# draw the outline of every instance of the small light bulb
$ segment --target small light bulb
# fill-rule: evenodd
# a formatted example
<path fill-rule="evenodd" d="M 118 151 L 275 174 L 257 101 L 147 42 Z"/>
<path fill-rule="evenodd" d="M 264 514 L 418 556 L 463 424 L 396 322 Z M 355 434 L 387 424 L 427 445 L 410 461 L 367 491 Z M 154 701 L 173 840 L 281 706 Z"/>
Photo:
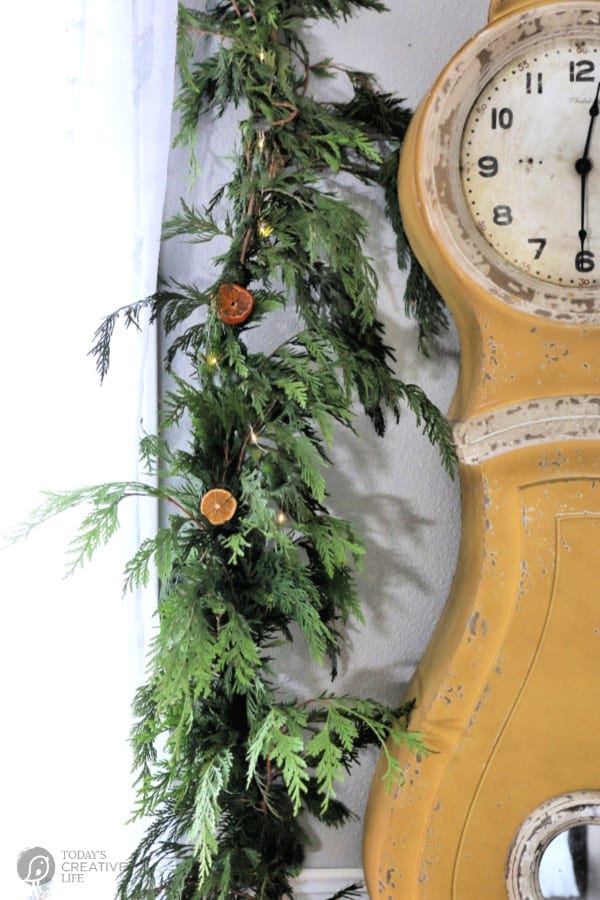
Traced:
<path fill-rule="evenodd" d="M 263 63 L 265 60 L 265 53 L 264 49 L 261 48 L 261 49 L 258 56 L 260 62 Z"/>
<path fill-rule="evenodd" d="M 206 358 L 206 362 L 209 367 L 213 368 L 217 366 L 219 362 L 219 358 L 216 354 L 211 352 L 207 354 Z"/>
<path fill-rule="evenodd" d="M 264 238 L 269 237 L 273 233 L 274 229 L 273 227 L 263 220 L 260 220 L 258 224 L 258 232 L 260 236 Z"/>
<path fill-rule="evenodd" d="M 258 136 L 257 145 L 259 152 L 261 152 L 264 150 L 265 142 L 265 136 L 264 132 L 260 131 Z"/>
<path fill-rule="evenodd" d="M 248 437 L 249 443 L 256 445 L 257 443 L 258 445 L 258 436 L 252 427 L 250 427 L 249 432 L 249 439 Z"/>
<path fill-rule="evenodd" d="M 283 510 L 280 510 L 276 513 L 275 520 L 278 525 L 285 525 L 288 520 L 287 516 Z"/>

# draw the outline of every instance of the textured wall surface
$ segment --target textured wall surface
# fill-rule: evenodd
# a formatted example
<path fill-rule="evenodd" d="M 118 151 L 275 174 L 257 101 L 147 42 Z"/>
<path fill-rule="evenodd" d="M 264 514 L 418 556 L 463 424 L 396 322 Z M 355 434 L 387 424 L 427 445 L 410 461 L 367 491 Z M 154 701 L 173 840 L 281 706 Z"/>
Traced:
<path fill-rule="evenodd" d="M 375 696 L 388 702 L 398 702 L 425 647 L 446 598 L 454 568 L 460 532 L 458 486 L 443 472 L 436 452 L 416 428 L 412 414 L 406 410 L 399 425 L 391 424 L 384 440 L 375 437 L 366 421 L 358 420 L 359 437 L 339 433 L 328 480 L 332 510 L 357 524 L 367 540 L 366 570 L 359 583 L 367 620 L 366 626 L 351 628 L 336 691 Z M 391 10 L 385 14 L 363 13 L 339 27 L 319 24 L 308 35 L 315 60 L 329 55 L 341 64 L 376 73 L 382 88 L 406 98 L 411 107 L 419 102 L 449 58 L 487 20 L 487 0 L 388 0 Z M 393 233 L 383 222 L 383 204 L 379 194 L 351 187 L 354 202 L 373 224 L 367 248 L 380 276 L 380 315 L 386 326 L 387 342 L 395 348 L 399 377 L 420 383 L 444 412 L 448 408 L 456 380 L 459 352 L 451 330 L 439 355 L 428 360 L 417 353 L 415 328 L 403 312 L 403 278 L 395 266 Z M 376 755 L 367 755 L 338 792 L 357 814 L 357 822 L 341 830 L 314 829 L 307 863 L 311 867 L 358 867 L 361 862 L 361 822 Z M 227 117 L 204 131 L 198 151 L 202 171 L 191 195 L 201 202 L 229 177 L 226 163 L 221 160 L 236 140 L 236 120 Z M 216 248 L 169 243 L 163 251 L 162 272 L 180 280 L 195 279 L 202 284 L 212 279 L 209 268 Z M 288 690 L 301 696 L 312 695 L 330 686 L 323 673 L 310 667 L 301 641 L 280 666 Z M 175 211 L 180 195 L 188 196 L 187 157 L 181 150 L 171 153 L 167 215 Z M 293 329 L 293 322 L 281 315 L 259 339 L 273 345 Z M 342 85 L 319 85 L 333 97 L 339 97 Z"/>

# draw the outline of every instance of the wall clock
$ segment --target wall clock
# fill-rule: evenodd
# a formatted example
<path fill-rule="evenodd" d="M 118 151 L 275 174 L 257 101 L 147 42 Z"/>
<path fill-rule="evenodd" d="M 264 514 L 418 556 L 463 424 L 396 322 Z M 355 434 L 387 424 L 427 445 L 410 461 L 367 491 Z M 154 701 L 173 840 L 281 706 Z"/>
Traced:
<path fill-rule="evenodd" d="M 539 900 L 552 897 L 591 897 L 600 866 L 594 854 L 594 835 L 600 822 L 600 385 L 600 0 L 530 3 L 525 0 L 493 0 L 489 25 L 474 37 L 447 66 L 414 117 L 403 152 L 399 184 L 405 226 L 417 255 L 451 308 L 461 340 L 461 372 L 450 411 L 460 460 L 463 529 L 459 560 L 450 596 L 433 638 L 407 693 L 418 701 L 411 727 L 424 733 L 432 753 L 419 761 L 396 749 L 406 773 L 406 784 L 388 796 L 375 775 L 365 823 L 364 864 L 370 895 L 403 900 Z M 560 843 L 571 883 L 561 888 L 551 860 Z"/>

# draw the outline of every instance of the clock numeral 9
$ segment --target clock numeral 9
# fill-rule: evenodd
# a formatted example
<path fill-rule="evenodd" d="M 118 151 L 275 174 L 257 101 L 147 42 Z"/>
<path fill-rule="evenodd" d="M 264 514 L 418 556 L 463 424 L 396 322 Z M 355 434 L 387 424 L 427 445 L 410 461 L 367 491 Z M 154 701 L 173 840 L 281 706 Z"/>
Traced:
<path fill-rule="evenodd" d="M 595 69 L 595 62 L 585 59 L 583 60 L 571 61 L 569 66 L 570 80 L 572 82 L 592 82 L 596 79 L 594 75 Z"/>
<path fill-rule="evenodd" d="M 496 176 L 499 170 L 499 165 L 496 157 L 488 155 L 489 156 L 482 156 L 478 161 L 479 173 L 480 177 L 489 178 Z"/>
<path fill-rule="evenodd" d="M 575 266 L 577 271 L 583 273 L 589 273 L 595 269 L 595 256 L 593 252 L 589 251 L 581 251 L 577 253 L 575 260 Z"/>
<path fill-rule="evenodd" d="M 491 128 L 494 130 L 498 128 L 505 129 L 511 129 L 513 122 L 513 113 L 511 109 L 505 107 L 498 110 L 495 106 L 491 111 Z"/>
<path fill-rule="evenodd" d="M 513 223 L 512 208 L 508 205 L 496 205 L 493 210 L 493 223 L 500 226 L 507 226 Z"/>

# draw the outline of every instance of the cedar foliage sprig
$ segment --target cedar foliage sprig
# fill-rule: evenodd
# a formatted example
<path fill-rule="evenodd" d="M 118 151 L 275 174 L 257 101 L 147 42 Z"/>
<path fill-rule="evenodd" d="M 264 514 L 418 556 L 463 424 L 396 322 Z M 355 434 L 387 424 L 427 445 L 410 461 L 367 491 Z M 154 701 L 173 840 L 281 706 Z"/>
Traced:
<path fill-rule="evenodd" d="M 214 277 L 203 285 L 170 282 L 156 294 L 108 315 L 97 331 L 92 351 L 101 379 L 109 370 L 111 338 L 118 319 L 139 329 L 143 313 L 162 324 L 167 340 L 165 362 L 173 383 L 161 406 L 161 434 L 185 422 L 186 443 L 174 447 L 162 436 L 145 435 L 140 447 L 149 483 L 120 483 L 50 496 L 27 528 L 71 505 L 91 506 L 72 548 L 75 568 L 115 532 L 120 503 L 133 494 L 147 494 L 164 503 L 167 523 L 143 543 L 125 568 L 125 590 L 160 579 L 158 626 L 150 649 L 147 681 L 136 693 L 132 736 L 137 790 L 136 815 L 149 824 L 121 875 L 120 900 L 294 896 L 292 880 L 301 870 L 307 836 L 299 814 L 306 811 L 328 825 L 341 826 L 353 814 L 336 796 L 336 786 L 368 745 L 380 745 L 387 761 L 386 780 L 398 783 L 403 776 L 388 746 L 404 742 L 415 752 L 425 753 L 421 737 L 408 731 L 409 704 L 395 710 L 373 700 L 327 693 L 308 699 L 289 697 L 278 687 L 276 647 L 303 639 L 310 657 L 336 674 L 342 630 L 351 617 L 363 621 L 353 577 L 365 550 L 353 526 L 328 511 L 325 474 L 336 427 L 353 428 L 356 399 L 382 436 L 389 414 L 397 420 L 406 403 L 450 470 L 455 456 L 447 423 L 419 386 L 402 382 L 393 371 L 393 355 L 376 314 L 378 275 L 363 250 L 367 221 L 329 186 L 340 173 L 378 187 L 397 238 L 398 265 L 409 270 L 407 305 L 419 322 L 419 342 L 425 351 L 446 325 L 440 299 L 423 275 L 405 241 L 395 188 L 398 156 L 410 115 L 399 99 L 380 91 L 370 74 L 340 68 L 327 59 L 313 65 L 299 28 L 309 19 L 345 19 L 358 9 L 384 10 L 379 0 L 218 0 L 205 12 L 180 6 L 178 56 L 181 87 L 176 103 L 181 127 L 175 141 L 194 149 L 200 126 L 234 106 L 240 108 L 239 145 L 233 155 L 231 178 L 201 209 L 185 201 L 165 226 L 165 237 L 183 236 L 193 244 L 225 239 L 229 244 L 214 261 Z M 268 353 L 249 349 L 245 333 L 292 301 L 302 328 Z M 220 286 L 233 283 L 251 290 L 256 305 L 248 322 L 231 326 L 222 321 L 216 301 Z M 319 102 L 308 92 L 312 76 L 348 78 L 353 97 L 346 103 Z M 202 497 L 216 487 L 229 491 L 238 503 L 234 517 L 215 525 L 201 513 Z M 186 377 L 171 370 L 176 358 L 187 365 Z"/>

